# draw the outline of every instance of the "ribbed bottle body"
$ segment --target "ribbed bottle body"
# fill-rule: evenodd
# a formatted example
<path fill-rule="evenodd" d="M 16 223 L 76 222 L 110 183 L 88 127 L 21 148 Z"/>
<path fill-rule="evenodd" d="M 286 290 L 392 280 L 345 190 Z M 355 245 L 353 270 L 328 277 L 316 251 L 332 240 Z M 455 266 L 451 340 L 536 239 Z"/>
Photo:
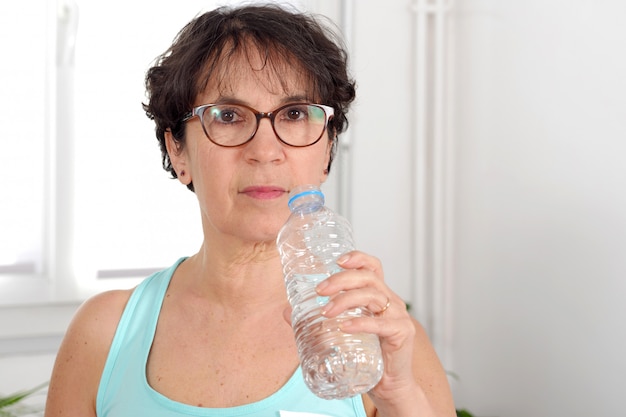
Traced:
<path fill-rule="evenodd" d="M 345 312 L 334 318 L 327 318 L 320 314 L 328 301 L 327 297 L 321 297 L 314 291 L 317 284 L 342 269 L 335 263 L 339 256 L 354 249 L 351 227 L 345 219 L 323 206 L 323 195 L 320 204 L 318 192 L 301 197 L 300 206 L 293 196 L 289 203 L 293 213 L 280 232 L 277 241 L 282 263 L 288 299 L 293 309 L 292 322 L 304 377 L 307 385 L 316 395 L 326 399 L 344 398 L 367 392 L 376 385 L 382 376 L 383 365 L 379 339 L 375 334 L 351 334 L 340 331 L 339 325 L 342 321 L 355 317 L 373 315 L 365 308 L 356 308 Z"/>

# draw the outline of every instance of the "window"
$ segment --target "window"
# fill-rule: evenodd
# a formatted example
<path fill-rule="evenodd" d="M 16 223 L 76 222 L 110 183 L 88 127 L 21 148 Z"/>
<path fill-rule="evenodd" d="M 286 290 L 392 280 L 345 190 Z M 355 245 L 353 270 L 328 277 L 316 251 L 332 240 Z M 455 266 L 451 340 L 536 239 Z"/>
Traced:
<path fill-rule="evenodd" d="M 3 2 L 0 6 L 0 43 L 6 60 L 0 68 L 0 119 L 2 126 L 0 161 L 5 172 L 0 181 L 0 305 L 80 299 L 98 290 L 133 285 L 152 271 L 170 265 L 177 257 L 196 253 L 202 240 L 199 213 L 195 196 L 162 169 L 153 123 L 145 117 L 141 104 L 145 97 L 143 85 L 144 74 L 155 58 L 167 48 L 180 28 L 198 13 L 228 2 L 192 1 L 170 3 L 112 0 L 107 2 L 35 0 L 31 2 Z M 312 5 L 326 14 L 338 8 L 333 0 L 292 2 L 302 9 Z"/>
<path fill-rule="evenodd" d="M 42 245 L 44 157 L 43 153 L 47 119 L 46 109 L 47 15 L 45 0 L 40 0 L 33 3 L 15 2 L 1 2 L 0 7 L 0 44 L 3 52 L 3 64 L 0 69 L 0 119 L 2 127 L 0 162 L 4 172 L 0 179 L 0 274 L 34 274 L 41 270 Z M 16 16 L 30 23 L 28 27 L 15 25 Z"/>

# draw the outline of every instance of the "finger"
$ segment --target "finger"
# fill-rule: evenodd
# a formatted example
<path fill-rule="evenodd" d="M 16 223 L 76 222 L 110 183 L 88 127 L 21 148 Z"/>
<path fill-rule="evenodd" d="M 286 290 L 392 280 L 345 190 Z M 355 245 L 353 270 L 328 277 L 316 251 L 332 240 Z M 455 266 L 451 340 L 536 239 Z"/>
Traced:
<path fill-rule="evenodd" d="M 380 316 L 384 315 L 384 314 L 390 306 L 391 302 L 391 301 L 388 296 L 387 299 L 387 301 L 385 305 L 384 305 L 382 309 L 376 312 L 375 313 L 376 316 Z"/>
<path fill-rule="evenodd" d="M 349 291 L 344 291 L 334 294 L 328 303 L 323 308 L 322 314 L 328 317 L 333 317 L 338 315 L 347 310 L 358 308 L 365 308 L 373 314 L 380 314 L 389 308 L 391 302 L 389 297 L 379 290 L 373 287 L 361 287 L 363 288 L 353 289 Z"/>
<path fill-rule="evenodd" d="M 384 277 L 381 261 L 377 258 L 359 251 L 351 251 L 340 257 L 337 261 L 338 265 L 345 269 L 365 269 L 374 272 L 378 278 L 383 279 Z"/>
<path fill-rule="evenodd" d="M 385 291 L 386 287 L 382 280 L 380 280 L 374 272 L 369 270 L 360 270 L 348 269 L 336 273 L 319 283 L 316 287 L 316 292 L 322 296 L 329 296 L 342 291 L 346 291 L 368 287 L 376 288 L 381 292 Z"/>
<path fill-rule="evenodd" d="M 290 305 L 283 310 L 283 317 L 286 322 L 291 326 L 292 325 L 291 316 L 292 312 L 292 308 Z"/>
<path fill-rule="evenodd" d="M 340 322 L 340 329 L 347 333 L 372 333 L 376 334 L 387 344 L 400 349 L 406 340 L 411 340 L 415 332 L 415 328 L 411 320 L 410 316 L 406 315 L 406 317 L 399 318 L 381 317 L 356 317 Z"/>

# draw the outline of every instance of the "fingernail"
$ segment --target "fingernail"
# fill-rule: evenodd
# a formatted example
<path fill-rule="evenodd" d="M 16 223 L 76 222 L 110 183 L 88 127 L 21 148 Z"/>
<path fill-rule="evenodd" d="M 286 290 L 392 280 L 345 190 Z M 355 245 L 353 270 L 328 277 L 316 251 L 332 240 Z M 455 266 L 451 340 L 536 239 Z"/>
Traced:
<path fill-rule="evenodd" d="M 342 329 L 347 328 L 351 326 L 352 324 L 352 320 L 347 320 L 342 322 L 341 322 L 339 326 L 341 330 Z"/>
<path fill-rule="evenodd" d="M 321 314 L 325 316 L 327 313 L 334 305 L 332 301 L 329 301 L 324 307 L 321 312 Z"/>
<path fill-rule="evenodd" d="M 318 293 L 328 286 L 328 282 L 325 280 L 321 282 L 316 286 L 316 292 L 318 292 Z"/>
<path fill-rule="evenodd" d="M 345 254 L 343 255 L 337 259 L 337 264 L 343 264 L 348 261 L 348 259 L 351 257 L 347 254 Z"/>

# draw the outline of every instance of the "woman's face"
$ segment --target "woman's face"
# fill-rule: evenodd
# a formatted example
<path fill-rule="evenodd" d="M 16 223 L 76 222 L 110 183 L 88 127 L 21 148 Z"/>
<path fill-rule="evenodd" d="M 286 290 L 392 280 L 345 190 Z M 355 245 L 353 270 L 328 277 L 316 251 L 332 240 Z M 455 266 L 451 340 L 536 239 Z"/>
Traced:
<path fill-rule="evenodd" d="M 174 167 L 179 174 L 183 169 L 186 173 L 179 179 L 184 183 L 193 182 L 202 213 L 205 238 L 209 238 L 213 235 L 228 236 L 250 242 L 273 241 L 290 213 L 287 204 L 289 191 L 299 184 L 321 184 L 327 177 L 325 170 L 328 166 L 331 144 L 327 133 L 315 144 L 307 147 L 295 148 L 284 144 L 278 140 L 267 118 L 262 119 L 254 138 L 246 144 L 239 147 L 225 148 L 214 144 L 205 136 L 199 118 L 195 117 L 186 123 L 186 146 L 177 153 L 168 134 L 169 153 Z M 218 84 L 209 82 L 205 91 L 198 96 L 194 106 L 225 101 L 244 104 L 262 112 L 269 112 L 287 103 L 301 102 L 312 96 L 309 83 L 294 69 L 284 70 L 279 73 L 261 64 L 258 54 L 243 58 L 234 58 L 220 72 L 223 76 Z"/>

